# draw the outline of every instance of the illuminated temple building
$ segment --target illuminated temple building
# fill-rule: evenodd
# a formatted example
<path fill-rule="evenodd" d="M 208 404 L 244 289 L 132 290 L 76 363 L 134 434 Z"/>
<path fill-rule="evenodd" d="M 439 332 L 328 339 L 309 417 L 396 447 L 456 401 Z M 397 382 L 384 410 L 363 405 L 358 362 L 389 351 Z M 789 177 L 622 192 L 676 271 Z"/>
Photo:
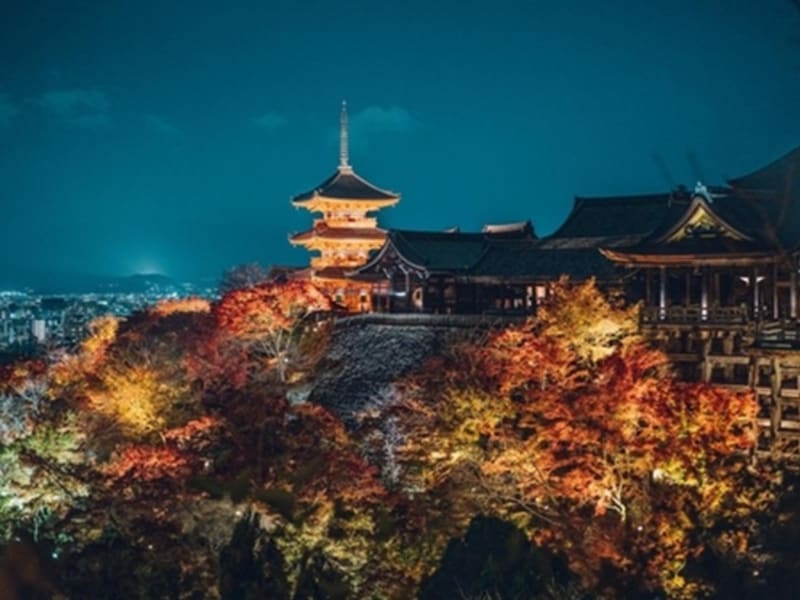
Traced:
<path fill-rule="evenodd" d="M 320 252 L 311 265 L 318 278 L 330 276 L 341 291 L 345 280 L 359 295 L 358 308 L 375 312 L 480 315 L 499 318 L 532 314 L 554 281 L 565 275 L 574 280 L 596 279 L 602 289 L 621 292 L 629 303 L 641 303 L 641 330 L 665 350 L 683 379 L 706 381 L 756 392 L 761 406 L 760 422 L 766 439 L 780 440 L 783 450 L 800 453 L 800 322 L 798 318 L 798 274 L 800 267 L 800 147 L 760 169 L 716 187 L 701 185 L 653 195 L 577 198 L 565 222 L 553 234 L 538 238 L 530 222 L 485 226 L 481 232 L 380 230 L 366 213 L 396 203 L 399 196 L 377 189 L 356 176 L 346 162 L 346 137 L 339 171 L 318 189 L 295 198 L 295 203 L 324 213 L 311 230 L 292 239 Z"/>
<path fill-rule="evenodd" d="M 335 173 L 314 189 L 296 196 L 292 200 L 292 205 L 322 215 L 315 219 L 310 230 L 292 235 L 289 241 L 294 245 L 302 246 L 315 253 L 310 262 L 310 277 L 318 286 L 326 291 L 338 302 L 352 311 L 364 312 L 370 309 L 370 286 L 345 276 L 348 271 L 365 264 L 371 251 L 381 248 L 386 237 L 386 231 L 378 227 L 377 218 L 373 215 L 382 208 L 393 206 L 399 201 L 399 195 L 376 187 L 357 174 L 349 163 L 347 110 L 343 102 L 340 121 L 340 149 L 339 164 Z"/>

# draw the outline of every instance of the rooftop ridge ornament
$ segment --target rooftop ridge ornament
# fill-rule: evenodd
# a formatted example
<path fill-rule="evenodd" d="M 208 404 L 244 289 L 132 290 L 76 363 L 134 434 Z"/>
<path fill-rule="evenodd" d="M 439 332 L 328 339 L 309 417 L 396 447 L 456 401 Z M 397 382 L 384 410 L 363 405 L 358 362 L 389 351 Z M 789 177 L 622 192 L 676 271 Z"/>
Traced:
<path fill-rule="evenodd" d="M 339 161 L 339 171 L 344 172 L 351 172 L 352 168 L 349 164 L 349 145 L 348 122 L 347 107 L 346 100 L 343 99 L 340 116 L 340 138 Z"/>
<path fill-rule="evenodd" d="M 708 188 L 702 182 L 698 181 L 695 186 L 694 193 L 695 196 L 700 196 L 704 198 L 708 203 L 713 203 L 713 198 L 709 192 Z"/>

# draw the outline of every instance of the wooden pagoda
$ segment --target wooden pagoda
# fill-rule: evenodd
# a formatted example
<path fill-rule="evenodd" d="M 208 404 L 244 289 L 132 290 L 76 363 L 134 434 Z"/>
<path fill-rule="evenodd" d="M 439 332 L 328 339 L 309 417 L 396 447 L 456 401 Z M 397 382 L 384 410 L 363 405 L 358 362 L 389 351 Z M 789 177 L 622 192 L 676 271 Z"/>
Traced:
<path fill-rule="evenodd" d="M 370 285 L 346 277 L 346 273 L 366 263 L 371 252 L 383 246 L 387 231 L 379 228 L 375 214 L 378 210 L 395 205 L 400 199 L 399 195 L 375 186 L 357 174 L 349 163 L 349 149 L 347 107 L 343 101 L 340 119 L 340 141 L 339 164 L 335 173 L 315 188 L 294 197 L 291 203 L 297 208 L 302 208 L 322 215 L 314 220 L 312 229 L 290 236 L 290 242 L 294 245 L 302 246 L 315 253 L 310 262 L 310 274 L 312 281 L 351 311 L 363 312 L 371 309 Z"/>

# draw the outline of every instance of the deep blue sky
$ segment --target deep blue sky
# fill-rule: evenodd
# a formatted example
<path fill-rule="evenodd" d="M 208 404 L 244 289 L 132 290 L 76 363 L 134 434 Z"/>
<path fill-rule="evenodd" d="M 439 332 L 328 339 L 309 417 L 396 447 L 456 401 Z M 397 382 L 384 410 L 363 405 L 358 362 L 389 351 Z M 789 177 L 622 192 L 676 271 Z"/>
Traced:
<path fill-rule="evenodd" d="M 106 2 L 13 0 L 0 8 L 0 239 L 0 283 L 58 273 L 124 274 L 154 270 L 181 278 L 216 277 L 228 266 L 245 262 L 305 264 L 307 253 L 289 246 L 286 235 L 309 226 L 311 216 L 290 206 L 288 197 L 319 184 L 337 164 L 336 131 L 340 101 L 346 98 L 351 110 L 351 163 L 374 184 L 402 193 L 400 205 L 381 214 L 385 227 L 477 229 L 482 223 L 532 219 L 539 234 L 550 233 L 568 213 L 574 196 L 662 191 L 672 182 L 693 185 L 698 176 L 712 185 L 765 164 L 800 143 L 800 9 L 790 0 L 525 1 L 409 0 L 402 2 L 299 1 L 223 2 Z"/>

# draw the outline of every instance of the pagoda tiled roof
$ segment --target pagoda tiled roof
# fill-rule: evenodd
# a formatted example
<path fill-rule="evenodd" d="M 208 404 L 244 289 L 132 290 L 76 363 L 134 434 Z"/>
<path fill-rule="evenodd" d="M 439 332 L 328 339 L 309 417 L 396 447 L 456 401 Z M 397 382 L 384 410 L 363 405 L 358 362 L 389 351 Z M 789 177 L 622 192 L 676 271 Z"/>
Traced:
<path fill-rule="evenodd" d="M 377 187 L 358 175 L 350 167 L 340 167 L 335 173 L 315 188 L 292 198 L 292 202 L 296 204 L 302 204 L 318 197 L 337 200 L 360 200 L 367 201 L 371 200 L 384 201 L 399 200 L 399 195 Z"/>

